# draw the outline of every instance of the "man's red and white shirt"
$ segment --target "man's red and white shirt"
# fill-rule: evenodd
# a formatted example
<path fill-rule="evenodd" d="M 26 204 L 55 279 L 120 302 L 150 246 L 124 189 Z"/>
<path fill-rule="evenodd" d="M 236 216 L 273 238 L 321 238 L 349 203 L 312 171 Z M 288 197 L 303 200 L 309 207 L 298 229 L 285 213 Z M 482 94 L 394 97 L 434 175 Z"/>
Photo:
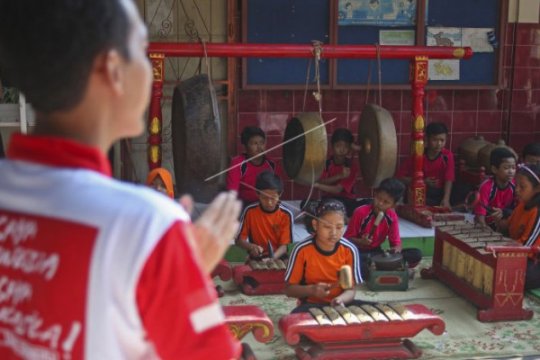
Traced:
<path fill-rule="evenodd" d="M 217 359 L 229 359 L 238 356 L 241 347 L 224 324 L 224 317 L 209 277 L 202 273 L 192 245 L 191 226 L 188 214 L 176 203 L 150 188 L 116 181 L 110 177 L 110 167 L 105 156 L 96 149 L 60 138 L 15 135 L 11 140 L 7 158 L 0 161 L 0 359 Z"/>

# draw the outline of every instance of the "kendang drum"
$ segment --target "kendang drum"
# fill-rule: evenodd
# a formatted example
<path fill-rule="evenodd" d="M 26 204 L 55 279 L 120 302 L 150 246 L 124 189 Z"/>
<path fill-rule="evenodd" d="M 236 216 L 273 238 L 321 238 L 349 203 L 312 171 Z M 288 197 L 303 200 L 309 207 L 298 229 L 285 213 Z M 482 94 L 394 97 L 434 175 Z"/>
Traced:
<path fill-rule="evenodd" d="M 284 169 L 288 176 L 296 182 L 305 185 L 310 185 L 319 179 L 324 169 L 327 153 L 327 133 L 322 119 L 318 113 L 310 112 L 312 113 L 300 113 L 291 119 L 286 128 L 284 137 L 283 156 L 283 161 Z"/>
<path fill-rule="evenodd" d="M 318 308 L 312 308 L 309 313 L 297 313 L 286 315 L 279 320 L 279 328 L 286 342 L 290 345 L 296 346 L 295 351 L 299 359 L 391 359 L 416 358 L 420 356 L 422 352 L 409 338 L 414 336 L 424 329 L 429 329 L 434 335 L 441 335 L 445 329 L 444 321 L 424 306 L 419 304 L 402 305 L 397 303 L 391 304 L 367 304 L 359 306 L 341 306 Z M 300 342 L 301 337 L 305 337 L 308 341 Z"/>

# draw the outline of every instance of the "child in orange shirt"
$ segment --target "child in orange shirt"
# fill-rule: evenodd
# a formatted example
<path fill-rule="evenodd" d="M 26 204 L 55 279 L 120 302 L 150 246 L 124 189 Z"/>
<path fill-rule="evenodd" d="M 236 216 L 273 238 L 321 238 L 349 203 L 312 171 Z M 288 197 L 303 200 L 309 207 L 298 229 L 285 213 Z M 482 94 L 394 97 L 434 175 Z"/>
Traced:
<path fill-rule="evenodd" d="M 247 251 L 251 259 L 256 259 L 272 257 L 278 259 L 286 255 L 287 250 L 287 246 L 292 240 L 292 233 L 293 213 L 288 209 L 279 203 L 280 197 L 283 190 L 283 184 L 279 177 L 275 174 L 269 171 L 264 171 L 257 176 L 255 185 L 259 198 L 259 202 L 247 206 L 244 210 L 241 217 L 241 225 L 239 234 L 236 240 L 236 244 Z"/>
<path fill-rule="evenodd" d="M 173 186 L 172 177 L 170 173 L 167 169 L 163 168 L 155 168 L 149 172 L 147 177 L 146 184 L 147 185 L 164 194 L 170 197 L 170 198 L 174 198 L 174 190 Z"/>
<path fill-rule="evenodd" d="M 540 263 L 538 263 L 537 254 L 540 249 L 540 215 L 539 211 L 540 203 L 540 165 L 520 165 L 516 174 L 516 195 L 518 200 L 518 204 L 509 219 L 499 221 L 499 230 L 508 230 L 509 236 L 520 243 L 532 249 L 527 262 L 527 268 L 525 278 L 525 289 L 531 289 L 540 287 Z"/>
<path fill-rule="evenodd" d="M 354 285 L 362 282 L 360 271 L 360 258 L 356 246 L 342 237 L 345 227 L 345 220 L 346 210 L 343 204 L 337 200 L 329 198 L 321 201 L 312 223 L 315 233 L 305 240 L 297 244 L 291 253 L 285 277 L 286 287 L 285 292 L 286 296 L 300 298 L 301 304 L 291 312 L 307 312 L 309 308 L 325 306 L 329 304 L 333 306 L 357 303 L 354 299 L 355 295 L 355 288 L 344 290 L 337 285 L 339 269 L 344 265 L 349 265 L 352 269 L 352 280 Z"/>

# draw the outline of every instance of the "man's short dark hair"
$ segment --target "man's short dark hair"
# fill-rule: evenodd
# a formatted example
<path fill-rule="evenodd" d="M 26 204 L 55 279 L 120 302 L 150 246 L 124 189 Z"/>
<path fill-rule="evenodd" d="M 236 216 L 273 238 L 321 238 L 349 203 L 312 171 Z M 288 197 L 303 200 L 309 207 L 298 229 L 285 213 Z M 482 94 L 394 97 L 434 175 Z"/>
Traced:
<path fill-rule="evenodd" d="M 0 0 L 0 66 L 6 79 L 15 87 L 22 91 L 36 110 L 45 113 L 71 109 L 81 101 L 88 82 L 91 69 L 97 56 L 111 49 L 117 49 L 125 59 L 129 60 L 128 41 L 130 26 L 125 7 L 119 0 L 93 0 L 89 1 L 77 0 Z"/>
<path fill-rule="evenodd" d="M 243 130 L 241 134 L 241 143 L 246 147 L 249 141 L 252 137 L 259 136 L 263 138 L 264 139 L 266 139 L 266 135 L 263 130 L 259 127 L 253 126 L 246 126 Z"/>
<path fill-rule="evenodd" d="M 383 191 L 390 195 L 396 203 L 401 199 L 404 193 L 405 189 L 405 185 L 399 180 L 395 178 L 385 178 L 379 185 L 379 186 L 374 190 L 378 192 Z"/>
<path fill-rule="evenodd" d="M 331 139 L 331 144 L 333 145 L 339 141 L 343 141 L 349 144 L 353 144 L 354 138 L 350 130 L 349 130 L 345 128 L 337 128 L 333 133 Z"/>
<path fill-rule="evenodd" d="M 283 184 L 279 176 L 270 171 L 263 171 L 257 175 L 256 182 L 255 186 L 257 190 L 277 190 L 280 194 L 283 190 Z"/>
<path fill-rule="evenodd" d="M 527 143 L 523 149 L 523 158 L 524 158 L 529 155 L 532 156 L 540 156 L 540 143 L 535 142 L 535 143 Z"/>
<path fill-rule="evenodd" d="M 498 168 L 505 159 L 512 158 L 516 160 L 516 158 L 513 152 L 506 148 L 502 147 L 497 147 L 492 150 L 490 156 L 490 165 L 495 167 Z"/>
<path fill-rule="evenodd" d="M 426 126 L 426 128 L 425 132 L 427 137 L 443 134 L 448 134 L 448 130 L 445 124 L 440 122 L 432 122 Z"/>

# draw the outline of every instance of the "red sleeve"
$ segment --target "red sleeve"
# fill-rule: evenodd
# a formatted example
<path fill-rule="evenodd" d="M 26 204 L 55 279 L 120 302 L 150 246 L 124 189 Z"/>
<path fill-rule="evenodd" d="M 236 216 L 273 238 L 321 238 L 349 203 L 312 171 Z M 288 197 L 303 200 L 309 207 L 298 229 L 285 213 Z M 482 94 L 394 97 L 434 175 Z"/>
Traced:
<path fill-rule="evenodd" d="M 487 180 L 486 181 L 482 183 L 479 189 L 479 194 L 480 198 L 479 203 L 474 209 L 475 216 L 476 215 L 483 216 L 487 216 L 487 212 L 483 205 L 488 206 L 489 204 L 489 195 L 491 188 L 491 181 Z"/>
<path fill-rule="evenodd" d="M 343 236 L 347 239 L 349 239 L 352 237 L 358 237 L 359 235 L 360 228 L 360 224 L 362 220 L 362 216 L 360 208 L 356 208 L 347 226 L 347 228 Z"/>
<path fill-rule="evenodd" d="M 233 338 L 231 332 L 224 323 L 224 315 L 216 297 L 215 291 L 207 275 L 203 274 L 193 255 L 192 247 L 188 244 L 186 223 L 176 222 L 164 235 L 154 249 L 143 268 L 136 288 L 136 299 L 143 325 L 146 331 L 147 337 L 153 344 L 157 353 L 161 359 L 229 359 L 238 357 L 241 351 L 239 342 Z"/>
<path fill-rule="evenodd" d="M 274 171 L 277 176 L 284 182 L 288 177 L 284 170 L 279 161 L 275 160 L 273 160 L 275 164 L 275 169 Z"/>
<path fill-rule="evenodd" d="M 227 190 L 233 190 L 238 192 L 240 187 L 241 175 L 241 166 L 239 165 L 243 159 L 239 156 L 232 159 L 230 166 L 231 169 L 227 172 L 226 186 Z"/>
<path fill-rule="evenodd" d="M 448 151 L 447 154 L 448 161 L 445 173 L 445 181 L 454 181 L 455 179 L 455 163 L 453 153 L 450 151 Z"/>
<path fill-rule="evenodd" d="M 358 166 L 354 164 L 352 164 L 350 168 L 350 173 L 348 177 L 344 179 L 343 179 L 339 182 L 340 184 L 343 188 L 343 192 L 345 192 L 348 194 L 352 194 L 358 173 Z"/>
<path fill-rule="evenodd" d="M 399 226 L 398 217 L 396 213 L 392 211 L 391 216 L 392 222 L 389 229 L 388 234 L 388 239 L 391 246 L 401 245 L 401 241 L 399 231 Z"/>
<path fill-rule="evenodd" d="M 408 157 L 401 165 L 398 170 L 395 177 L 400 178 L 407 177 L 411 177 L 412 169 L 412 158 Z"/>

